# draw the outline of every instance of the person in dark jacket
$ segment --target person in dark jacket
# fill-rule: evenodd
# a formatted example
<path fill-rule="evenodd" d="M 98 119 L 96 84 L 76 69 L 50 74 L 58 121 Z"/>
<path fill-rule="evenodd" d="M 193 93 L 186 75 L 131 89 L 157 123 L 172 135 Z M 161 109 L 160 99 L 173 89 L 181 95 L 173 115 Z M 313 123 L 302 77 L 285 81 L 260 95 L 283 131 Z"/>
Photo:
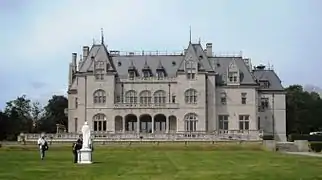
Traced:
<path fill-rule="evenodd" d="M 73 143 L 73 151 L 74 159 L 74 163 L 77 163 L 78 159 L 78 152 L 82 147 L 83 142 L 82 141 L 82 136 L 79 136 L 79 137 L 75 143 Z"/>

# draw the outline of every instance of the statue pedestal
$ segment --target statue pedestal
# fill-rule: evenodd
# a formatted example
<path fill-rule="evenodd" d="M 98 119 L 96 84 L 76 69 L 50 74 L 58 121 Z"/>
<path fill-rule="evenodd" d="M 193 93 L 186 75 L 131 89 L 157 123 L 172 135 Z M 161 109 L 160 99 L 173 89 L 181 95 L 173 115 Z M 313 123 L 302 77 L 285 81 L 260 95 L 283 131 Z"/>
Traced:
<path fill-rule="evenodd" d="M 92 162 L 92 150 L 89 148 L 83 148 L 85 149 L 80 149 L 78 153 L 78 164 L 91 164 Z"/>

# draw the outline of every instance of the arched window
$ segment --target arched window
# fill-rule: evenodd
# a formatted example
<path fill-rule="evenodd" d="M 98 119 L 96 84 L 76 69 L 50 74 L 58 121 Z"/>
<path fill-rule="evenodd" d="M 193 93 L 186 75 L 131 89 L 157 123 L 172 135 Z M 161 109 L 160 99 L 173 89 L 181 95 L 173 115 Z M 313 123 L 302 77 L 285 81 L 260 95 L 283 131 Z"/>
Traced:
<path fill-rule="evenodd" d="M 159 90 L 155 92 L 154 95 L 154 103 L 158 105 L 165 104 L 166 102 L 166 92 L 162 90 Z"/>
<path fill-rule="evenodd" d="M 184 96 L 185 94 L 185 102 L 189 104 L 193 104 L 197 103 L 197 91 L 194 89 L 188 89 L 187 91 L 186 89 Z"/>
<path fill-rule="evenodd" d="M 196 114 L 194 113 L 190 113 L 186 114 L 184 118 L 185 124 L 185 131 L 189 132 L 193 132 L 196 131 L 196 127 L 198 119 Z"/>
<path fill-rule="evenodd" d="M 143 105 L 147 105 L 151 104 L 151 98 L 152 100 L 151 93 L 151 92 L 147 90 L 145 90 L 141 92 L 140 95 L 140 104 Z"/>
<path fill-rule="evenodd" d="M 105 104 L 106 102 L 106 94 L 104 90 L 98 89 L 100 90 L 96 90 L 93 94 L 93 100 L 94 104 Z"/>
<path fill-rule="evenodd" d="M 101 114 L 96 114 L 93 118 L 93 130 L 97 132 L 98 131 L 107 131 L 107 120 L 105 115 L 100 113 Z"/>
<path fill-rule="evenodd" d="M 137 103 L 137 95 L 136 91 L 132 90 L 128 90 L 130 91 L 127 91 L 125 95 L 126 97 L 126 103 L 135 104 Z"/>

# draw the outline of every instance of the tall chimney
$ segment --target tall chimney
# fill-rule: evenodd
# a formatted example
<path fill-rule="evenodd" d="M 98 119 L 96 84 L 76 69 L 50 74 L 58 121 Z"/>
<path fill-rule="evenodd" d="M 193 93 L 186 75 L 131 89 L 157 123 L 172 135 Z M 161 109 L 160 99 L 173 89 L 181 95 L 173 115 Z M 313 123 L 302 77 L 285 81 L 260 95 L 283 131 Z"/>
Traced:
<path fill-rule="evenodd" d="M 68 78 L 68 82 L 69 88 L 71 86 L 73 79 L 73 67 L 72 63 L 69 63 L 69 71 Z"/>
<path fill-rule="evenodd" d="M 212 51 L 212 43 L 207 43 L 206 46 L 206 54 L 208 57 L 212 57 L 213 56 Z"/>
<path fill-rule="evenodd" d="M 77 61 L 76 63 L 77 59 L 77 53 L 72 53 L 72 61 L 73 71 L 76 72 L 77 68 Z"/>
<path fill-rule="evenodd" d="M 83 60 L 85 61 L 87 57 L 89 54 L 89 47 L 87 46 L 83 46 Z"/>

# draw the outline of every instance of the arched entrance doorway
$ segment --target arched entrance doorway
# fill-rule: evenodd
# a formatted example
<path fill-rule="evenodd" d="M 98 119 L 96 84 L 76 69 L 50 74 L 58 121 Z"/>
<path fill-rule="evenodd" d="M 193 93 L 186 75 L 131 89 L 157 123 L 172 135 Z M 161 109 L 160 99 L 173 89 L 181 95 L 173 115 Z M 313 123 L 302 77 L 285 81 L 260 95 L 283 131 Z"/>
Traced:
<path fill-rule="evenodd" d="M 172 133 L 177 131 L 177 120 L 176 116 L 172 115 L 170 116 L 169 117 L 169 132 L 173 132 Z"/>
<path fill-rule="evenodd" d="M 125 131 L 130 132 L 136 132 L 137 130 L 137 116 L 133 114 L 129 114 L 125 116 Z"/>
<path fill-rule="evenodd" d="M 162 114 L 158 114 L 154 116 L 154 128 L 155 132 L 166 132 L 166 116 Z"/>
<path fill-rule="evenodd" d="M 115 132 L 122 132 L 123 130 L 123 120 L 122 116 L 115 116 Z"/>
<path fill-rule="evenodd" d="M 140 119 L 140 132 L 147 133 L 152 133 L 152 117 L 150 115 L 146 114 L 142 115 L 141 115 L 139 119 Z"/>
<path fill-rule="evenodd" d="M 93 116 L 93 131 L 98 132 L 107 131 L 107 119 L 105 114 L 100 113 Z"/>

